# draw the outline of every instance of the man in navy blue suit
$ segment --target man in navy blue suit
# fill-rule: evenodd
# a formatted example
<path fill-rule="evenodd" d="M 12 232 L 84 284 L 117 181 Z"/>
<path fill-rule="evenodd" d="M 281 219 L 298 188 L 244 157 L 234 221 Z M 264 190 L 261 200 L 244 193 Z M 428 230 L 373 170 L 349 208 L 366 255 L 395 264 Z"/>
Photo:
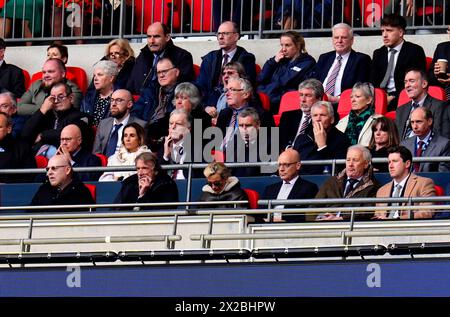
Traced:
<path fill-rule="evenodd" d="M 303 199 L 314 198 L 318 191 L 317 185 L 301 178 L 299 174 L 301 166 L 300 155 L 296 150 L 290 148 L 280 154 L 278 161 L 278 170 L 281 181 L 267 186 L 262 199 Z M 280 213 L 274 213 L 273 222 L 280 222 L 284 221 L 291 222 L 300 222 L 305 221 L 305 215 L 283 215 Z M 279 205 L 274 208 L 277 209 L 284 209 L 284 205 Z M 298 206 L 292 206 L 291 204 L 290 208 L 298 208 Z"/>
<path fill-rule="evenodd" d="M 340 23 L 333 26 L 332 31 L 332 43 L 335 50 L 320 55 L 317 63 L 315 67 L 314 77 L 322 82 L 329 101 L 334 102 L 339 102 L 339 96 L 344 90 L 352 88 L 356 82 L 366 82 L 370 79 L 368 70 L 370 67 L 371 59 L 369 55 L 354 51 L 352 47 L 354 40 L 352 27 L 345 23 Z"/>

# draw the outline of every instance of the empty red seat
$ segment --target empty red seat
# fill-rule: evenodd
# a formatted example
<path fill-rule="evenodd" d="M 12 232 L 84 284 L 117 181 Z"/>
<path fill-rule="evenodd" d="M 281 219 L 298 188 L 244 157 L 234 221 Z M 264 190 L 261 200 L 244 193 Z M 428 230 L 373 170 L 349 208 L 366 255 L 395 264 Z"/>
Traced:
<path fill-rule="evenodd" d="M 259 194 L 256 190 L 248 189 L 242 189 L 246 192 L 248 199 L 248 207 L 251 209 L 258 209 L 258 206 Z"/>
<path fill-rule="evenodd" d="M 36 155 L 35 158 L 37 168 L 46 168 L 48 163 L 48 158 L 44 156 L 40 155 Z"/>
<path fill-rule="evenodd" d="M 83 184 L 87 187 L 91 194 L 94 201 L 95 203 L 96 201 L 96 185 L 92 184 Z"/>
<path fill-rule="evenodd" d="M 24 84 L 25 90 L 29 90 L 28 89 L 31 83 L 31 78 L 30 74 L 27 70 L 23 69 L 22 70 L 24 77 Z M 19 95 L 18 97 L 20 97 Z"/>
<path fill-rule="evenodd" d="M 103 167 L 107 166 L 108 162 L 108 157 L 103 154 L 99 153 L 95 153 L 96 156 L 100 159 L 101 163 L 101 164 Z"/>

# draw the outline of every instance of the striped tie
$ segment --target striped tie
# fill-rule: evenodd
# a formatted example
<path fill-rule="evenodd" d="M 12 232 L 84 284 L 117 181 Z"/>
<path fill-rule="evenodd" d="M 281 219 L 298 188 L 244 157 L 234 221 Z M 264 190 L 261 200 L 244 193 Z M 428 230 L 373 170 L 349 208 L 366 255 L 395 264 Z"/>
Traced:
<path fill-rule="evenodd" d="M 338 55 L 336 59 L 337 59 L 337 62 L 331 73 L 325 88 L 325 93 L 330 95 L 334 95 L 336 79 L 339 73 L 341 66 L 342 60 L 342 56 L 340 55 Z"/>
<path fill-rule="evenodd" d="M 224 139 L 223 140 L 221 147 L 222 150 L 225 150 L 228 142 L 232 139 L 235 131 L 235 128 L 237 117 L 238 112 L 237 111 L 233 111 L 233 114 L 231 118 L 230 123 L 226 130 L 226 135 Z"/>

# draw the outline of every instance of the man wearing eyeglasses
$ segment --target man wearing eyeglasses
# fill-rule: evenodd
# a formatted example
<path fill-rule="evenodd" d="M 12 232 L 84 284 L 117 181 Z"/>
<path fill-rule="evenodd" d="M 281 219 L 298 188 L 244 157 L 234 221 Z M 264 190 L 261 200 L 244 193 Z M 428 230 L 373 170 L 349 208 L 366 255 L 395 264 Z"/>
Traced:
<path fill-rule="evenodd" d="M 295 149 L 287 149 L 279 155 L 278 162 L 278 173 L 281 181 L 275 183 L 267 186 L 261 199 L 313 199 L 318 191 L 317 185 L 301 178 L 299 175 L 301 167 L 300 155 Z M 274 213 L 273 218 L 273 222 L 301 222 L 305 221 L 305 215 L 300 215 Z M 287 205 L 275 205 L 274 209 L 297 208 L 301 208 L 301 206 Z"/>
<path fill-rule="evenodd" d="M 72 93 L 72 103 L 74 107 L 78 109 L 83 95 L 78 86 L 73 82 L 66 79 L 66 68 L 64 64 L 60 59 L 50 58 L 45 61 L 42 70 L 42 79 L 33 82 L 27 91 L 22 96 L 18 104 L 18 115 L 32 115 L 43 106 L 47 108 L 51 107 L 52 103 L 48 98 L 51 93 L 51 90 L 54 85 L 61 83 L 67 84 L 70 88 Z"/>
<path fill-rule="evenodd" d="M 450 61 L 450 41 L 446 41 L 448 42 L 443 42 L 438 44 L 436 48 L 433 56 L 432 65 L 429 72 L 430 85 L 436 85 L 440 86 L 446 90 L 447 98 L 450 101 L 450 69 L 448 65 Z M 441 66 L 437 63 L 438 59 L 447 60 L 447 66 L 445 70 L 441 70 Z M 450 24 L 447 28 L 447 33 L 450 37 Z"/>
<path fill-rule="evenodd" d="M 82 127 L 87 148 L 92 148 L 93 137 L 93 133 L 90 127 L 90 116 L 74 108 L 73 103 L 74 95 L 69 85 L 62 83 L 58 83 L 53 86 L 49 95 L 39 109 L 28 120 L 25 124 L 22 133 L 22 138 L 31 144 L 35 153 L 50 157 L 54 155 L 60 143 L 60 134 L 62 129 L 68 125 L 74 123 Z"/>
<path fill-rule="evenodd" d="M 253 84 L 256 78 L 255 61 L 255 56 L 251 53 L 247 52 L 244 48 L 237 45 L 240 35 L 239 28 L 235 22 L 227 21 L 221 24 L 217 33 L 217 38 L 220 49 L 212 51 L 202 57 L 202 62 L 200 70 L 200 74 L 196 81 L 196 83 L 203 95 L 203 100 L 202 102 L 204 106 L 215 106 L 220 96 L 223 85 L 221 78 L 222 67 L 231 61 L 239 61 L 244 67 L 248 78 Z"/>
<path fill-rule="evenodd" d="M 191 53 L 175 45 L 172 41 L 169 28 L 165 25 L 159 22 L 155 22 L 148 27 L 147 32 L 147 46 L 141 49 L 141 52 L 137 58 L 127 85 L 128 90 L 134 94 L 141 94 L 142 90 L 147 87 L 152 83 L 158 82 L 156 71 L 158 61 L 163 58 L 170 58 L 174 64 L 180 71 L 180 82 L 193 81 L 193 59 Z"/>
<path fill-rule="evenodd" d="M 133 107 L 133 98 L 130 92 L 124 89 L 120 89 L 115 91 L 114 91 L 111 97 L 110 116 L 100 121 L 96 134 L 93 150 L 93 153 L 101 153 L 109 157 L 115 153 L 119 148 L 121 144 L 123 129 L 128 123 L 136 122 L 143 127 L 145 126 L 146 122 L 131 114 L 131 110 Z"/>
<path fill-rule="evenodd" d="M 74 179 L 73 171 L 68 158 L 64 155 L 54 155 L 49 161 L 46 170 L 47 179 L 40 187 L 32 199 L 30 205 L 34 206 L 53 205 L 68 205 L 95 204 L 94 200 L 89 190 L 82 182 L 75 178 Z M 39 212 L 49 212 L 62 211 L 57 209 L 50 210 L 39 210 Z M 77 210 L 80 211 L 80 209 L 65 209 L 64 212 Z"/>
<path fill-rule="evenodd" d="M 147 122 L 147 134 L 150 148 L 153 152 L 157 152 L 161 148 L 162 144 L 157 141 L 168 134 L 168 123 L 170 114 L 174 108 L 172 101 L 174 97 L 174 93 L 177 83 L 179 83 L 180 70 L 177 68 L 172 60 L 168 58 L 164 58 L 158 61 L 157 68 L 157 76 L 158 80 L 156 84 L 152 83 L 142 91 L 141 96 L 133 107 L 132 114 Z"/>

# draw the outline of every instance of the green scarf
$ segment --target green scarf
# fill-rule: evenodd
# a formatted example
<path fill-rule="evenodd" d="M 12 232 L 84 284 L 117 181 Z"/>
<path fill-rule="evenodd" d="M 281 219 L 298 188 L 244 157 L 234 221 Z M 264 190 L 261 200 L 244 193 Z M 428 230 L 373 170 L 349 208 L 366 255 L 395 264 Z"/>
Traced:
<path fill-rule="evenodd" d="M 358 115 L 352 110 L 349 114 L 348 123 L 345 133 L 350 141 L 351 145 L 354 145 L 358 143 L 358 141 L 359 135 L 364 125 L 369 118 L 369 117 L 373 115 L 374 111 L 373 107 L 368 107 L 367 109 L 362 112 Z"/>

